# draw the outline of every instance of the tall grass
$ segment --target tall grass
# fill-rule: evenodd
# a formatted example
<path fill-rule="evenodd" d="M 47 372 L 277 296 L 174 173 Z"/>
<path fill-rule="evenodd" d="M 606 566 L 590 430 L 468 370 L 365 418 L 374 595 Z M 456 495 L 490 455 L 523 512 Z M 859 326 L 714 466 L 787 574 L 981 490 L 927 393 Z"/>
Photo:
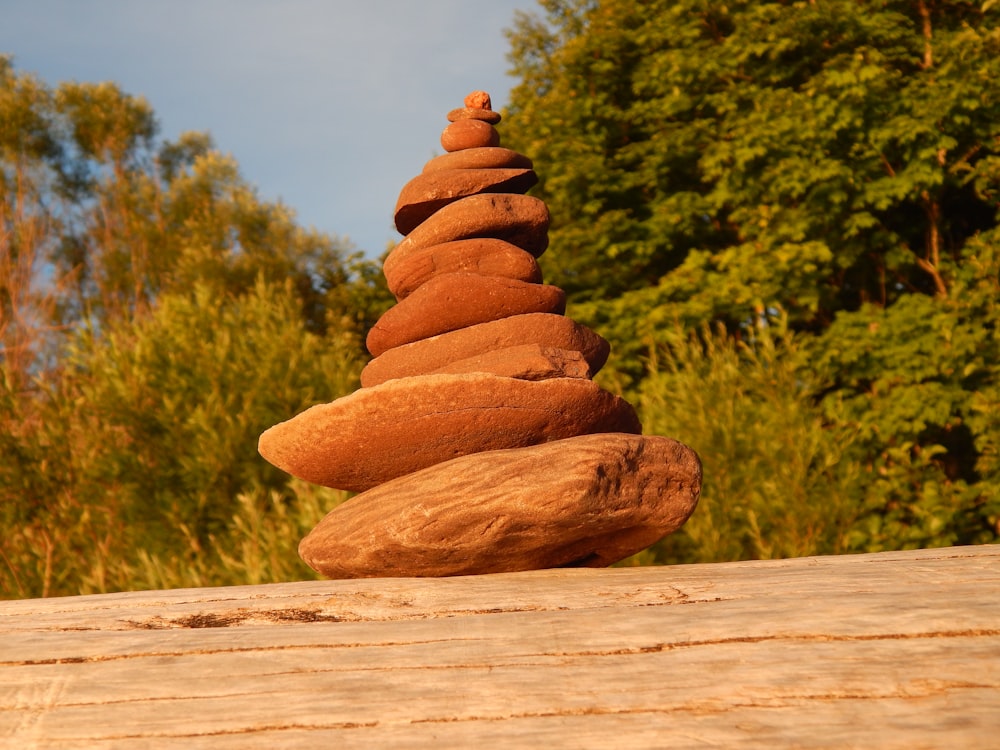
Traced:
<path fill-rule="evenodd" d="M 704 485 L 698 508 L 683 529 L 630 560 L 630 564 L 730 561 L 844 552 L 845 536 L 857 512 L 859 474 L 852 463 L 843 460 L 853 436 L 826 423 L 813 402 L 807 367 L 801 367 L 805 354 L 791 334 L 779 325 L 751 330 L 749 340 L 737 340 L 723 330 L 704 327 L 693 333 L 677 329 L 668 335 L 669 342 L 659 350 L 640 389 L 638 406 L 646 433 L 673 437 L 692 447 L 703 459 Z"/>
<path fill-rule="evenodd" d="M 357 388 L 359 342 L 347 331 L 335 329 L 324 338 L 305 330 L 292 288 L 260 283 L 250 293 L 227 297 L 199 284 L 188 294 L 165 295 L 146 319 L 81 335 L 64 359 L 63 369 L 37 381 L 34 393 L 18 392 L 10 378 L 0 377 L 0 597 L 36 597 L 150 588 L 261 582 L 311 576 L 294 551 L 299 538 L 347 495 L 304 485 L 266 463 L 256 452 L 257 437 L 265 429 L 315 403 L 332 400 Z"/>

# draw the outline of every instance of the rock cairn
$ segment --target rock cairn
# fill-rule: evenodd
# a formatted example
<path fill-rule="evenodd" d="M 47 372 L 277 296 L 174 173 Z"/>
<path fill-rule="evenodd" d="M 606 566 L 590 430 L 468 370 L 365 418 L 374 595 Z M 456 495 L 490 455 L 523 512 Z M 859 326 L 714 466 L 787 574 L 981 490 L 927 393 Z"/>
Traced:
<path fill-rule="evenodd" d="M 485 92 L 474 92 L 449 117 L 440 141 L 446 153 L 431 160 L 402 190 L 393 216 L 404 238 L 385 259 L 382 271 L 397 302 L 376 323 L 365 341 L 373 357 L 361 374 L 362 389 L 331 403 L 317 405 L 262 433 L 259 451 L 272 464 L 308 482 L 361 493 L 331 511 L 300 543 L 299 554 L 312 567 L 330 578 L 475 574 L 568 566 L 606 566 L 635 553 L 679 528 L 694 510 L 701 488 L 701 465 L 694 451 L 669 438 L 643 435 L 633 406 L 592 382 L 609 355 L 609 344 L 595 332 L 565 316 L 565 293 L 543 282 L 537 258 L 547 249 L 549 214 L 543 201 L 524 194 L 538 181 L 529 158 L 502 146 L 495 125 L 501 120 Z"/>

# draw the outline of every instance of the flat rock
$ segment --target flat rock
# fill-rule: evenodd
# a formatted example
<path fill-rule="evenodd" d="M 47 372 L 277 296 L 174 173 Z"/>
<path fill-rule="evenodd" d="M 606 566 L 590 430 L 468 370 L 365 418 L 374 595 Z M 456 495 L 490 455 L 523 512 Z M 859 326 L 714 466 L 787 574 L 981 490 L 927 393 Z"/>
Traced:
<path fill-rule="evenodd" d="M 594 375 L 604 366 L 610 352 L 610 346 L 606 340 L 592 330 L 562 315 L 538 313 L 514 316 L 464 328 L 388 350 L 369 362 L 360 375 L 362 387 L 369 388 L 392 379 L 427 374 L 441 369 L 452 363 L 521 344 L 536 344 L 541 346 L 581 352 Z"/>
<path fill-rule="evenodd" d="M 544 202 L 534 197 L 518 194 L 499 194 L 489 193 L 469 196 L 450 203 L 436 212 L 404 238 L 388 255 L 383 265 L 383 271 L 387 276 L 392 273 L 395 265 L 416 250 L 453 241 L 472 238 L 492 238 L 505 240 L 538 258 L 548 246 L 549 212 Z"/>
<path fill-rule="evenodd" d="M 524 193 L 538 182 L 537 176 L 532 169 L 514 168 L 499 169 L 444 169 L 421 174 L 411 180 L 401 190 L 394 213 L 395 226 L 401 234 L 408 234 L 437 210 L 461 198 L 481 193 Z"/>
<path fill-rule="evenodd" d="M 679 528 L 694 511 L 700 494 L 701 466 L 697 455 L 683 444 L 665 437 L 618 434 L 603 434 L 570 438 L 532 447 L 479 453 L 451 460 L 400 478 L 363 493 L 333 510 L 299 543 L 299 554 L 313 568 L 329 578 L 436 576 L 467 575 L 563 567 L 604 567 L 632 555 Z"/>
<path fill-rule="evenodd" d="M 460 119 L 448 125 L 443 131 L 440 138 L 441 145 L 448 152 L 471 148 L 500 146 L 500 137 L 498 132 L 490 123 L 480 119 Z"/>
<path fill-rule="evenodd" d="M 482 374 L 452 375 L 444 374 L 405 378 L 362 389 L 333 402 L 317 405 L 265 431 L 259 438 L 259 453 L 275 466 L 307 482 L 352 491 L 364 491 L 388 481 L 462 455 L 505 448 L 520 447 L 596 432 L 641 433 L 641 427 L 632 405 L 586 379 L 562 378 L 533 381 Z"/>
<path fill-rule="evenodd" d="M 564 313 L 566 300 L 564 291 L 555 286 L 531 283 L 500 277 L 489 277 L 471 273 L 451 273 L 436 276 L 421 286 L 412 294 L 386 311 L 369 331 L 366 341 L 367 349 L 376 357 L 390 349 L 462 328 L 511 316 L 534 313 Z"/>
<path fill-rule="evenodd" d="M 418 249 L 393 266 L 391 275 L 386 277 L 388 287 L 398 300 L 402 300 L 431 278 L 441 274 L 463 272 L 502 277 L 533 283 L 541 283 L 542 272 L 534 256 L 505 241 L 491 238 L 474 238 L 455 241 Z"/>
<path fill-rule="evenodd" d="M 447 118 L 449 122 L 453 122 L 464 119 L 468 119 L 481 120 L 495 125 L 501 121 L 502 117 L 500 113 L 492 110 L 479 108 L 465 107 L 449 111 Z"/>
<path fill-rule="evenodd" d="M 426 173 L 446 169 L 518 168 L 533 169 L 533 164 L 531 159 L 515 151 L 501 147 L 483 147 L 470 149 L 444 154 L 431 159 L 424 166 L 422 172 Z"/>
<path fill-rule="evenodd" d="M 489 352 L 448 364 L 430 374 L 488 373 L 500 376 L 530 380 L 538 380 L 559 377 L 592 378 L 590 366 L 581 352 L 549 347 L 543 347 L 536 344 L 524 344 Z"/>

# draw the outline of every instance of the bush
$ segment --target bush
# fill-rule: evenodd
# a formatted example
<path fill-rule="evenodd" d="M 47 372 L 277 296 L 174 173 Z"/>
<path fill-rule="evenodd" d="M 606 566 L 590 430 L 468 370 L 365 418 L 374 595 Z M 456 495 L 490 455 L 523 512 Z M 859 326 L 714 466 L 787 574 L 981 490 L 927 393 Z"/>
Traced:
<path fill-rule="evenodd" d="M 761 326 L 751 331 L 748 341 L 735 340 L 723 330 L 704 327 L 695 334 L 676 328 L 641 384 L 638 404 L 645 433 L 672 436 L 693 448 L 702 458 L 705 480 L 698 508 L 682 529 L 628 562 L 632 563 L 708 562 L 837 553 L 844 550 L 846 532 L 854 516 L 858 474 L 853 465 L 840 463 L 853 438 L 849 432 L 831 427 L 814 406 L 805 369 L 801 367 L 804 350 L 779 322 L 776 328 Z"/>
<path fill-rule="evenodd" d="M 147 318 L 78 336 L 58 376 L 40 384 L 36 399 L 19 398 L 5 387 L 2 399 L 6 461 L 0 475 L 3 568 L 0 572 L 4 596 L 40 596 L 112 591 L 169 585 L 188 586 L 300 577 L 306 569 L 295 562 L 293 548 L 300 535 L 346 494 L 322 490 L 307 490 L 256 455 L 256 440 L 263 430 L 316 402 L 329 401 L 356 389 L 359 369 L 357 337 L 347 332 L 322 337 L 306 331 L 292 287 L 258 283 L 247 295 L 221 296 L 208 284 L 197 283 L 189 294 L 164 294 Z"/>

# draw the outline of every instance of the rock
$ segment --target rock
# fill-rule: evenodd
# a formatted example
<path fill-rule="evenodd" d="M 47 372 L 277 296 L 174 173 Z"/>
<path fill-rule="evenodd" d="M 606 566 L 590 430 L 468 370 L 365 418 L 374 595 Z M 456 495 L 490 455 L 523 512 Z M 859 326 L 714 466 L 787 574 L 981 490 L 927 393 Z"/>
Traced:
<path fill-rule="evenodd" d="M 383 271 L 387 276 L 393 273 L 394 266 L 415 250 L 457 240 L 488 237 L 507 241 L 538 258 L 548 245 L 549 213 L 543 201 L 530 196 L 515 194 L 480 194 L 463 198 L 444 206 L 405 237 L 388 255 L 383 265 Z"/>
<path fill-rule="evenodd" d="M 386 277 L 387 285 L 398 300 L 404 299 L 420 286 L 435 276 L 448 273 L 463 272 L 514 279 L 531 283 L 542 283 L 541 269 L 533 256 L 514 245 L 501 240 L 489 238 L 475 238 L 451 242 L 420 249 L 406 256 L 404 260 L 393 267 L 392 275 Z"/>
<path fill-rule="evenodd" d="M 458 329 L 511 316 L 533 313 L 563 313 L 565 309 L 565 293 L 559 288 L 551 285 L 535 284 L 499 277 L 488 277 L 472 273 L 452 273 L 435 276 L 403 300 L 386 311 L 369 331 L 366 341 L 368 350 L 376 357 L 390 349 Z"/>
<path fill-rule="evenodd" d="M 278 468 L 306 482 L 363 493 L 328 514 L 300 544 L 300 554 L 315 569 L 331 577 L 464 575 L 563 566 L 606 566 L 639 551 L 680 527 L 695 508 L 701 488 L 701 465 L 693 451 L 666 437 L 643 437 L 634 407 L 592 382 L 610 354 L 607 340 L 565 316 L 565 292 L 543 282 L 537 258 L 548 248 L 549 211 L 541 200 L 524 194 L 538 181 L 529 158 L 501 146 L 488 93 L 475 91 L 452 113 L 440 140 L 448 154 L 434 158 L 401 190 L 393 215 L 403 239 L 383 261 L 384 277 L 397 302 L 372 326 L 366 342 L 374 357 L 361 373 L 361 389 L 330 403 L 315 405 L 260 435 L 258 452 Z"/>
<path fill-rule="evenodd" d="M 307 482 L 352 491 L 364 491 L 388 481 L 462 455 L 505 448 L 520 447 L 596 432 L 642 432 L 635 410 L 626 401 L 602 389 L 590 380 L 565 378 L 531 381 L 484 374 L 452 375 L 442 374 L 405 378 L 362 389 L 331 403 L 317 405 L 265 431 L 259 439 L 259 453 L 275 466 Z"/>
<path fill-rule="evenodd" d="M 530 314 L 510 317 L 464 328 L 388 350 L 368 363 L 361 373 L 361 385 L 367 389 L 392 379 L 426 374 L 443 368 L 454 362 L 486 354 L 491 351 L 524 344 L 537 344 L 541 346 L 581 352 L 588 363 L 592 374 L 596 374 L 606 362 L 610 349 L 608 342 L 592 330 L 562 315 L 548 314 Z"/>
<path fill-rule="evenodd" d="M 477 169 L 510 168 L 533 169 L 533 164 L 531 159 L 512 150 L 500 147 L 484 147 L 468 149 L 441 155 L 431 159 L 426 163 L 422 170 L 424 174 L 443 169 Z"/>
<path fill-rule="evenodd" d="M 479 453 L 451 460 L 394 480 L 361 494 L 334 509 L 302 540 L 298 553 L 312 567 L 329 578 L 469 575 L 571 566 L 603 567 L 632 555 L 679 528 L 696 508 L 701 486 L 701 465 L 695 452 L 668 437 L 604 434 L 569 438 L 532 447 Z"/>
<path fill-rule="evenodd" d="M 543 347 L 536 344 L 526 344 L 492 351 L 448 364 L 430 374 L 488 373 L 504 377 L 532 380 L 538 380 L 559 377 L 592 378 L 590 366 L 581 352 L 549 347 Z"/>
<path fill-rule="evenodd" d="M 487 92 L 480 90 L 476 90 L 467 95 L 463 101 L 463 103 L 466 108 L 487 110 L 491 110 L 491 100 L 490 96 Z"/>
<path fill-rule="evenodd" d="M 451 123 L 443 131 L 440 138 L 441 145 L 446 151 L 451 152 L 469 148 L 500 146 L 500 136 L 496 129 L 487 121 L 475 119 L 462 119 Z"/>
<path fill-rule="evenodd" d="M 530 169 L 445 169 L 419 175 L 406 184 L 399 195 L 394 214 L 395 227 L 402 234 L 408 234 L 437 210 L 461 198 L 482 193 L 524 193 L 538 182 L 537 175 Z"/>
<path fill-rule="evenodd" d="M 499 123 L 502 118 L 500 113 L 490 110 L 467 107 L 453 110 L 448 113 L 447 118 L 450 122 L 466 119 L 482 120 L 493 125 Z"/>

